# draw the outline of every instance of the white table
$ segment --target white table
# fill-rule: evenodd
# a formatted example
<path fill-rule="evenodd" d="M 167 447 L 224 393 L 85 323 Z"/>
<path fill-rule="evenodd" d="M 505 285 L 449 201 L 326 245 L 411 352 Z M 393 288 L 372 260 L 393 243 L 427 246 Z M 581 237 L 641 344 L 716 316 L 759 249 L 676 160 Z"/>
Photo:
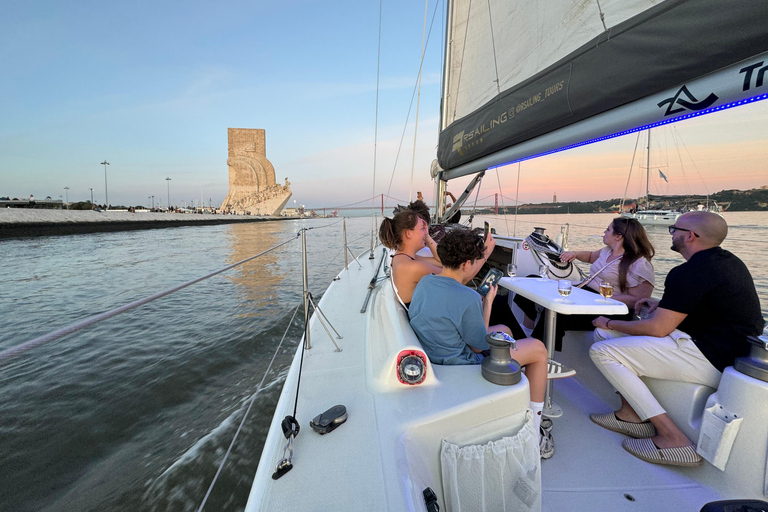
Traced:
<path fill-rule="evenodd" d="M 545 308 L 543 312 L 544 322 L 544 340 L 550 360 L 554 357 L 554 342 L 557 313 L 569 315 L 576 314 L 601 315 L 620 315 L 628 313 L 628 308 L 624 303 L 611 299 L 604 299 L 595 293 L 574 287 L 570 295 L 564 300 L 557 291 L 558 281 L 544 278 L 504 277 L 500 280 L 499 285 L 533 301 Z M 550 417 L 558 417 L 562 415 L 562 409 L 551 402 L 552 381 L 548 380 L 545 397 L 544 414 Z"/>

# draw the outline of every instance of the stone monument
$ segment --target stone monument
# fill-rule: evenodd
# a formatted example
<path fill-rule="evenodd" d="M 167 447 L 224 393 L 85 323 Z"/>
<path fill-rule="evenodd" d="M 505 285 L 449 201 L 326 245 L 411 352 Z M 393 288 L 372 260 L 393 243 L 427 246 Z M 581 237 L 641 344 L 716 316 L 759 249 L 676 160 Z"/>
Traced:
<path fill-rule="evenodd" d="M 276 183 L 274 167 L 266 157 L 265 129 L 228 128 L 228 155 L 227 164 L 229 168 L 229 192 L 221 207 L 222 211 L 238 214 L 269 215 L 279 215 L 291 196 L 290 185 L 286 177 L 284 186 Z"/>

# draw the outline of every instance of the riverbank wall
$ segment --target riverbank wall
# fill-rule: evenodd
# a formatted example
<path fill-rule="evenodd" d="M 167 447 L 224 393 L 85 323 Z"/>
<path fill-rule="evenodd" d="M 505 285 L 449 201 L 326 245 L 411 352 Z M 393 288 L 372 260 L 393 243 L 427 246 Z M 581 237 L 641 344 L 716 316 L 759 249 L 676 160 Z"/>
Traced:
<path fill-rule="evenodd" d="M 136 212 L 120 211 L 47 210 L 11 208 L 0 209 L 0 239 L 7 238 L 68 235 L 89 233 L 149 229 L 158 229 L 185 226 L 198 226 L 247 222 L 257 222 L 291 220 L 299 219 L 294 217 L 176 213 L 141 211 Z"/>

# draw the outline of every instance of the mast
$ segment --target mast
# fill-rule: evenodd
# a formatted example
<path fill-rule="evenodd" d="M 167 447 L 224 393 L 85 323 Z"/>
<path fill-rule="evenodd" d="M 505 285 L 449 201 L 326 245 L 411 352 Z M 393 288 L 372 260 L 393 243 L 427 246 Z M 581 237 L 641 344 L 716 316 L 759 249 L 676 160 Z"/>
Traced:
<path fill-rule="evenodd" d="M 646 210 L 649 210 L 649 186 L 650 164 L 650 144 L 651 130 L 652 129 L 648 128 L 648 134 L 647 157 L 647 166 L 646 171 L 647 169 L 646 184 Z"/>

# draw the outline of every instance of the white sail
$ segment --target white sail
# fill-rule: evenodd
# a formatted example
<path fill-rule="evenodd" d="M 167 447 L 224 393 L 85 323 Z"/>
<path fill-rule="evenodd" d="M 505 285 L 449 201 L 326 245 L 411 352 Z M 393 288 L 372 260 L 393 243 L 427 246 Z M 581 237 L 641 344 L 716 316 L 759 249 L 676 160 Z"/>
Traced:
<path fill-rule="evenodd" d="M 599 7 L 596 1 L 569 2 L 549 1 L 535 4 L 524 2 L 456 0 L 453 4 L 449 30 L 451 35 L 447 60 L 447 78 L 443 122 L 445 126 L 471 113 L 499 94 L 510 89 L 551 66 L 605 31 L 602 19 L 609 29 L 659 2 L 648 0 L 610 0 L 601 2 Z"/>
<path fill-rule="evenodd" d="M 615 0 L 591 1 L 553 0 L 536 4 L 517 2 L 456 0 L 449 8 L 441 127 L 438 160 L 448 177 L 455 177 L 498 165 L 629 130 L 642 129 L 642 125 L 662 122 L 727 106 L 729 102 L 753 99 L 768 92 L 768 80 L 760 80 L 768 62 L 768 3 L 763 0 Z M 601 127 L 568 132 L 568 128 L 613 112 L 613 117 Z M 512 154 L 503 151 L 542 137 L 548 140 Z M 728 76 L 715 83 L 708 77 L 727 72 Z M 567 137 L 552 136 L 565 130 Z"/>

